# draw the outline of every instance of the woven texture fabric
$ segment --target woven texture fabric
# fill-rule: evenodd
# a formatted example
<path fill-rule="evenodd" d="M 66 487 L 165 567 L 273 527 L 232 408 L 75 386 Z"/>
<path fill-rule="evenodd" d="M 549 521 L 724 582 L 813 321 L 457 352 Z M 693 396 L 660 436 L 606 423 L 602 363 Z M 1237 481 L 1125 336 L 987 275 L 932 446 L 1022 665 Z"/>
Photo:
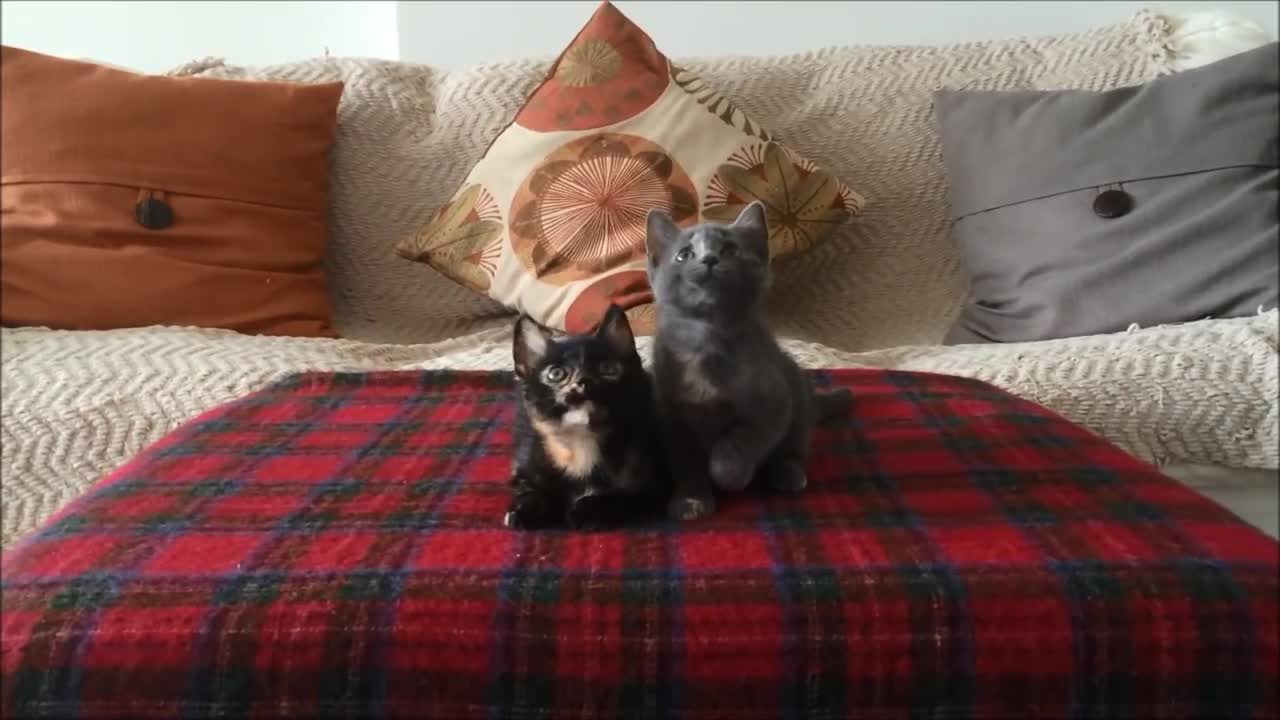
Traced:
<path fill-rule="evenodd" d="M 615 533 L 516 532 L 503 528 L 513 406 L 509 374 L 454 372 L 303 374 L 205 414 L 144 452 L 3 557 L 3 672 L 5 717 L 359 717 L 536 718 L 665 717 L 754 719 L 863 717 L 1046 718 L 1266 718 L 1277 714 L 1278 547 L 1275 541 L 1080 427 L 977 380 L 894 371 L 848 370 L 817 374 L 816 382 L 854 389 L 852 415 L 818 431 L 809 489 L 797 495 L 738 494 L 705 522 L 652 525 Z"/>
<path fill-rule="evenodd" d="M 1145 9 L 1128 22 L 1083 33 L 946 46 L 848 47 L 770 57 L 673 58 L 799 154 L 845 181 L 867 199 L 864 214 L 810 251 L 780 263 L 771 299 L 771 313 L 782 332 L 850 351 L 939 342 L 957 314 L 968 288 L 948 233 L 946 183 L 930 97 L 938 89 L 1107 89 L 1141 83 L 1171 69 L 1176 48 L 1166 19 Z M 458 70 L 369 59 L 321 58 L 273 66 L 242 67 L 211 60 L 190 63 L 173 74 L 314 82 L 345 82 L 331 175 L 330 254 L 327 263 L 337 329 L 345 337 L 378 342 L 429 342 L 469 332 L 508 314 L 498 304 L 425 266 L 396 256 L 396 244 L 428 224 L 434 212 L 446 203 L 547 72 L 549 58 Z"/>
<path fill-rule="evenodd" d="M 164 328 L 99 333 L 0 328 L 0 478 L 5 546 L 147 445 L 199 413 L 300 370 L 457 369 L 510 370 L 511 338 L 505 329 L 430 345 L 380 345 L 347 341 L 252 337 L 222 331 Z M 786 339 L 783 346 L 806 367 L 870 367 L 939 372 L 978 378 L 1051 408 L 1150 462 L 1215 464 L 1233 467 L 1276 468 L 1280 457 L 1280 367 L 1277 363 L 1277 312 L 1254 318 L 1203 322 L 1090 338 L 1025 344 L 903 348 L 848 354 L 815 344 Z M 648 357 L 651 339 L 639 338 L 642 357 Z"/>

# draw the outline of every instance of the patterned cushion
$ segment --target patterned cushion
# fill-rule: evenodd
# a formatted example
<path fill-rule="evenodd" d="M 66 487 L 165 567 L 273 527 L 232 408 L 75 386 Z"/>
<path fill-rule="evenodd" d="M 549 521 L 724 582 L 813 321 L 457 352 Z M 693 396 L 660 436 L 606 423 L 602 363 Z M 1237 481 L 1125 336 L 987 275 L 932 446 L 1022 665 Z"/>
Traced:
<path fill-rule="evenodd" d="M 817 374 L 816 382 L 854 388 L 853 415 L 818 432 L 810 489 L 794 497 L 741 493 L 707 521 L 597 534 L 512 532 L 502 527 L 512 412 L 510 375 L 450 372 L 299 375 L 200 417 L 138 456 L 2 558 L 4 717 L 268 717 L 540 718 L 651 717 L 722 718 L 1265 718 L 1277 714 L 1277 543 L 1198 495 L 1056 415 L 975 380 L 891 371 L 854 370 Z"/>
<path fill-rule="evenodd" d="M 453 279 L 554 327 L 582 333 L 594 326 L 610 301 L 629 309 L 652 300 L 644 271 L 645 215 L 653 207 L 667 208 L 681 226 L 704 220 L 730 221 L 755 198 L 767 203 L 772 257 L 795 254 L 819 242 L 861 210 L 862 199 L 835 177 L 791 150 L 690 71 L 672 65 L 642 30 L 605 1 L 553 65 L 546 79 L 529 97 L 508 128 L 497 137 L 451 199 L 423 229 L 397 246 L 400 255 L 428 263 Z"/>

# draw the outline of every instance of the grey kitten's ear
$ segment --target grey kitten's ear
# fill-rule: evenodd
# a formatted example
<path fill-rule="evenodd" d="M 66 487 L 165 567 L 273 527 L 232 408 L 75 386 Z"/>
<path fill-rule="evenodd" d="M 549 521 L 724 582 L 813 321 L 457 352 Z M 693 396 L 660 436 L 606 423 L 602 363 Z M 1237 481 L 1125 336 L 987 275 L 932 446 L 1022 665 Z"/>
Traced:
<path fill-rule="evenodd" d="M 662 209 L 654 208 L 649 211 L 647 216 L 646 251 L 650 264 L 654 264 L 657 258 L 661 256 L 662 250 L 679 234 L 679 229 L 672 219 L 669 213 Z"/>
<path fill-rule="evenodd" d="M 760 200 L 755 200 L 745 207 L 740 213 L 733 223 L 731 227 L 740 228 L 756 228 L 768 231 L 767 230 L 766 210 L 764 205 Z"/>
<path fill-rule="evenodd" d="M 540 362 L 545 355 L 551 343 L 552 334 L 550 330 L 535 321 L 527 315 L 522 314 L 516 322 L 513 335 L 513 361 L 516 374 L 523 378 L 527 377 L 530 373 Z"/>
<path fill-rule="evenodd" d="M 765 205 L 761 201 L 757 200 L 752 202 L 743 209 L 730 227 L 748 240 L 749 245 L 756 254 L 766 260 L 769 256 L 769 235 Z"/>
<path fill-rule="evenodd" d="M 610 304 L 596 331 L 596 338 L 606 341 L 614 352 L 620 355 L 634 354 L 636 350 L 634 335 L 625 312 L 615 304 Z"/>

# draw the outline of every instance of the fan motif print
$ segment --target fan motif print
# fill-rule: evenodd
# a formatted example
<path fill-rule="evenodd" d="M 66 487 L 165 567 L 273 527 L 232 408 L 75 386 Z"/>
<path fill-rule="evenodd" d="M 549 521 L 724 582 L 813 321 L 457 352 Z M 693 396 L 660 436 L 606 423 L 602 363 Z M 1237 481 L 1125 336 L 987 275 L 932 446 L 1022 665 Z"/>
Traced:
<path fill-rule="evenodd" d="M 779 142 L 769 142 L 748 146 L 737 152 L 719 167 L 707 188 L 704 215 L 707 219 L 725 223 L 733 222 L 747 205 L 758 199 L 766 205 L 770 236 L 770 256 L 777 257 L 805 250 L 821 240 L 848 217 L 861 210 L 861 199 L 831 175 L 820 170 L 814 163 L 796 155 Z"/>
<path fill-rule="evenodd" d="M 423 260 L 435 266 L 451 266 L 454 270 L 454 279 L 475 290 L 485 293 L 490 287 L 501 252 L 500 242 L 504 227 L 500 212 L 491 195 L 479 184 L 464 186 L 454 200 L 439 210 L 431 223 L 424 228 L 414 240 L 414 253 L 410 259 Z"/>

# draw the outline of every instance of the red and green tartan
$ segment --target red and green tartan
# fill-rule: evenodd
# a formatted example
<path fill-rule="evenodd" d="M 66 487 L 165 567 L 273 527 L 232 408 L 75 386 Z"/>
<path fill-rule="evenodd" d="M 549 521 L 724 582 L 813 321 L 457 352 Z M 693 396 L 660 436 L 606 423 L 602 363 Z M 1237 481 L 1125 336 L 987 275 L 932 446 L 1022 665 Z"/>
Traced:
<path fill-rule="evenodd" d="M 2 558 L 4 717 L 149 718 L 729 718 L 1221 719 L 1277 717 L 1277 542 L 1075 424 L 979 381 L 927 374 L 852 369 L 814 375 L 818 383 L 854 389 L 852 416 L 818 432 L 809 488 L 799 496 L 737 495 L 706 521 L 601 534 L 525 533 L 502 528 L 513 404 L 509 374 L 450 372 L 298 375 L 189 422 L 121 468 Z"/>

